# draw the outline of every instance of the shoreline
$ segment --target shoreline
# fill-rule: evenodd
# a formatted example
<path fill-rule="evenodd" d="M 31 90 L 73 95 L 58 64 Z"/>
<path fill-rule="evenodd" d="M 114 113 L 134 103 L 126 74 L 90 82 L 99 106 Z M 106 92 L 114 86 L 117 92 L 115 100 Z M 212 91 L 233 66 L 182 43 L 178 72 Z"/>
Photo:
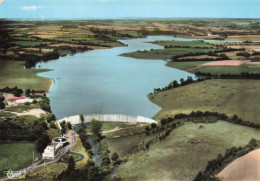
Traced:
<path fill-rule="evenodd" d="M 51 80 L 51 84 L 47 93 L 50 93 L 52 88 L 53 88 L 53 87 L 55 83 L 54 79 L 50 78 Z"/>

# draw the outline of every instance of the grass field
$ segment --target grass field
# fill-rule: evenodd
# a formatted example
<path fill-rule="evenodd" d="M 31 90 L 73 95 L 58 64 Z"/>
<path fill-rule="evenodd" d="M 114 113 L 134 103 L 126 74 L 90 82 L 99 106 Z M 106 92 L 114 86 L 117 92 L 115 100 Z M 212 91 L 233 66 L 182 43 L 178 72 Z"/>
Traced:
<path fill-rule="evenodd" d="M 74 160 L 76 160 L 82 157 L 79 156 L 81 155 L 75 154 L 71 153 L 73 154 L 69 153 L 71 154 L 67 154 L 62 157 L 63 160 L 68 161 L 69 161 L 70 157 L 72 156 Z"/>
<path fill-rule="evenodd" d="M 166 40 L 164 41 L 156 41 L 152 43 L 158 44 L 162 46 L 184 46 L 195 47 L 199 47 L 216 48 L 216 46 L 212 44 L 207 44 L 206 42 L 200 41 L 173 41 L 175 40 L 171 41 Z"/>
<path fill-rule="evenodd" d="M 41 167 L 36 169 L 32 171 L 28 174 L 27 174 L 25 179 L 23 179 L 21 180 L 32 181 L 30 180 L 37 181 L 43 181 L 52 180 L 54 176 L 58 176 L 61 172 L 67 169 L 67 163 L 53 163 L 55 164 L 48 165 L 45 167 Z"/>
<path fill-rule="evenodd" d="M 152 145 L 150 149 L 130 156 L 128 161 L 117 168 L 117 175 L 124 180 L 191 180 L 196 176 L 198 172 L 204 170 L 209 160 L 216 158 L 218 154 L 224 154 L 226 149 L 230 148 L 233 146 L 243 146 L 247 144 L 249 140 L 253 137 L 260 140 L 260 134 L 259 130 L 242 126 L 236 125 L 222 121 L 217 121 L 219 122 L 208 124 L 202 124 L 188 123 L 172 131 L 172 133 L 163 141 L 159 141 Z"/>
<path fill-rule="evenodd" d="M 46 71 L 50 71 L 44 69 L 40 70 L 34 69 L 25 69 L 24 66 L 24 62 L 22 61 L 0 61 L 1 72 L 0 73 L 0 88 L 9 87 L 13 87 L 18 86 L 16 87 L 21 88 L 25 91 L 27 89 L 43 90 L 48 91 L 51 85 L 51 80 L 46 78 L 40 77 L 35 74 Z"/>
<path fill-rule="evenodd" d="M 237 114 L 241 118 L 245 121 L 249 121 L 251 122 L 260 124 L 260 120 L 257 109 L 260 105 L 260 96 L 259 92 L 260 86 L 260 82 L 257 80 L 231 80 L 221 79 L 213 80 L 207 80 L 202 82 L 190 84 L 189 85 L 161 92 L 156 94 L 152 94 L 148 96 L 150 100 L 154 103 L 158 105 L 162 108 L 155 116 L 156 120 L 165 117 L 172 116 L 178 113 L 188 113 L 199 110 L 202 111 L 216 111 L 221 113 L 225 113 L 229 115 Z"/>
<path fill-rule="evenodd" d="M 136 147 L 136 145 L 146 138 L 144 131 L 144 127 L 147 125 L 143 125 L 141 126 L 137 126 L 131 127 L 127 129 L 123 129 L 115 132 L 109 133 L 106 136 L 105 141 L 109 147 L 110 153 L 111 155 L 113 152 L 117 152 L 121 158 L 128 155 L 135 151 Z"/>
<path fill-rule="evenodd" d="M 166 66 L 173 67 L 171 68 L 176 68 L 182 70 L 187 70 L 195 67 L 209 62 L 210 61 L 190 61 L 188 62 L 167 62 Z"/>
<path fill-rule="evenodd" d="M 10 42 L 10 44 L 14 44 L 19 46 L 26 47 L 30 46 L 31 47 L 42 45 L 47 45 L 51 43 L 52 42 L 45 42 L 41 41 L 43 42 L 39 41 L 12 41 L 14 42 Z"/>
<path fill-rule="evenodd" d="M 9 141 L 11 142 L 5 141 L 1 141 L 0 144 L 0 159 L 1 157 L 0 164 L 0 175 L 3 176 L 3 171 L 10 169 L 13 169 L 11 170 L 15 171 L 30 165 L 32 163 L 33 153 L 34 150 L 35 158 L 40 156 L 40 154 L 36 151 L 34 142 L 22 142 Z"/>
<path fill-rule="evenodd" d="M 47 130 L 46 129 L 47 134 L 51 140 L 56 137 L 62 136 L 61 135 L 61 131 L 57 128 L 58 129 L 50 128 Z"/>
<path fill-rule="evenodd" d="M 177 55 L 181 55 L 189 53 L 193 53 L 202 52 L 206 53 L 212 51 L 212 52 L 218 49 L 210 49 L 192 48 L 167 48 L 165 49 L 153 50 L 145 51 L 141 51 L 126 53 L 120 55 L 122 56 L 131 57 L 141 59 L 168 59 L 172 57 L 173 56 Z"/>
<path fill-rule="evenodd" d="M 243 73 L 241 72 L 255 73 L 259 74 L 260 72 L 260 67 L 247 67 L 251 65 L 242 65 L 238 66 L 216 66 L 202 67 L 198 69 L 192 71 L 192 73 L 194 73 L 198 71 L 205 73 L 211 73 L 213 75 L 229 74 L 233 74 L 237 75 Z M 175 63 L 171 64 L 174 65 L 174 64 Z"/>
<path fill-rule="evenodd" d="M 13 106 L 5 108 L 5 111 L 16 112 L 20 113 L 24 111 L 27 111 L 31 109 L 40 108 L 40 106 L 37 102 L 37 104 L 31 104 L 27 105 L 23 103 L 21 104 L 16 105 L 18 106 Z"/>

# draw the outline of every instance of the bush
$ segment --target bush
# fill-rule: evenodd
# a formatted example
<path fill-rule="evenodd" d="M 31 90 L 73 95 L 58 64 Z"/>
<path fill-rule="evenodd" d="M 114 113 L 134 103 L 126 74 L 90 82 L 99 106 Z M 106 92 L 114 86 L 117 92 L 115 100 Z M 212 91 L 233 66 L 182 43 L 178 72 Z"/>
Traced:
<path fill-rule="evenodd" d="M 117 161 L 119 157 L 119 155 L 115 152 L 114 152 L 111 157 L 111 158 L 113 161 Z"/>
<path fill-rule="evenodd" d="M 38 102 L 35 98 L 32 103 L 34 104 L 38 103 Z"/>
<path fill-rule="evenodd" d="M 153 123 L 152 122 L 151 127 L 153 129 L 157 127 L 157 124 Z"/>
<path fill-rule="evenodd" d="M 51 121 L 50 123 L 50 127 L 56 129 L 57 129 L 55 122 L 56 121 Z"/>
<path fill-rule="evenodd" d="M 0 100 L 0 109 L 4 109 L 5 107 L 5 106 L 4 102 L 1 102 Z"/>
<path fill-rule="evenodd" d="M 167 121 L 166 119 L 162 119 L 161 122 L 162 125 L 164 125 L 168 122 Z"/>
<path fill-rule="evenodd" d="M 2 95 L 0 95 L 0 101 L 4 101 L 5 99 L 6 98 Z"/>

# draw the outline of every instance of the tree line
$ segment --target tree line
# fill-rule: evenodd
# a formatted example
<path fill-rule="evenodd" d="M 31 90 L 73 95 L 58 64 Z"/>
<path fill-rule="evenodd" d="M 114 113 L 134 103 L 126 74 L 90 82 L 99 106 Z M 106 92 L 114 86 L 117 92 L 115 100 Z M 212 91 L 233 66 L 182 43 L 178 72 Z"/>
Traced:
<path fill-rule="evenodd" d="M 196 76 L 201 76 L 209 78 L 222 79 L 260 79 L 260 75 L 259 73 L 255 73 L 241 72 L 241 74 L 227 74 L 213 75 L 210 73 L 206 73 L 198 71 L 198 72 L 195 73 Z"/>
<path fill-rule="evenodd" d="M 188 77 L 185 81 L 183 78 L 180 79 L 180 83 L 177 82 L 177 80 L 175 80 L 171 82 L 166 86 L 163 88 L 154 88 L 154 93 L 157 93 L 168 90 L 175 88 L 179 88 L 178 87 L 187 85 L 193 83 L 202 81 L 205 79 L 200 78 L 196 80 L 193 80 L 193 78 L 189 76 Z"/>
<path fill-rule="evenodd" d="M 15 86 L 14 88 L 5 87 L 5 88 L 0 89 L 0 92 L 8 93 L 13 94 L 17 97 L 19 97 L 23 94 L 23 90 Z"/>

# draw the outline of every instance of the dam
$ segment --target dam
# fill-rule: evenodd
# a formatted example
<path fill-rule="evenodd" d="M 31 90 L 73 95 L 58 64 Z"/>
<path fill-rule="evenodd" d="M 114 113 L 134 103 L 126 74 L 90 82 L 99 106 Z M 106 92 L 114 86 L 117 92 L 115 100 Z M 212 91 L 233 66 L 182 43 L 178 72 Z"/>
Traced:
<path fill-rule="evenodd" d="M 136 116 L 117 114 L 93 114 L 89 115 L 84 115 L 85 123 L 91 122 L 92 119 L 96 119 L 102 122 L 120 122 L 137 123 L 157 123 L 157 121 L 150 118 L 145 117 L 141 116 Z M 76 125 L 81 123 L 80 116 L 78 115 L 74 115 L 76 116 L 66 117 L 62 119 L 56 121 L 58 122 L 60 128 L 60 122 L 64 121 L 64 119 L 67 123 L 69 121 L 72 125 Z"/>

